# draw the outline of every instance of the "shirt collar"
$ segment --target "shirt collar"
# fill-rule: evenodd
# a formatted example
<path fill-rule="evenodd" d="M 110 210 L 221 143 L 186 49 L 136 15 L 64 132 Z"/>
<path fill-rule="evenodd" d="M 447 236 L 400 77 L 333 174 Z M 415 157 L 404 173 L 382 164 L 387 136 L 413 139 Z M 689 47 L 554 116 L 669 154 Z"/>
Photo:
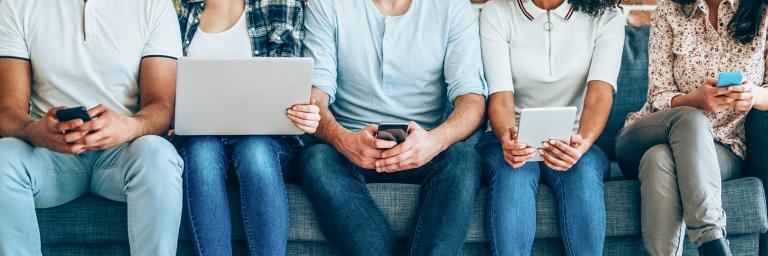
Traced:
<path fill-rule="evenodd" d="M 524 16 L 528 19 L 532 21 L 537 18 L 541 16 L 546 15 L 547 11 L 540 8 L 533 3 L 533 0 L 516 0 L 520 10 Z M 572 16 L 574 12 L 574 5 L 568 2 L 569 1 L 564 1 L 562 4 L 553 10 L 551 12 L 565 20 L 569 20 Z"/>
<path fill-rule="evenodd" d="M 696 2 L 697 10 L 703 12 L 701 13 L 708 14 L 709 12 L 709 8 L 705 0 L 696 0 Z M 737 6 L 737 0 L 724 0 L 723 3 L 729 3 L 733 10 L 736 10 Z"/>

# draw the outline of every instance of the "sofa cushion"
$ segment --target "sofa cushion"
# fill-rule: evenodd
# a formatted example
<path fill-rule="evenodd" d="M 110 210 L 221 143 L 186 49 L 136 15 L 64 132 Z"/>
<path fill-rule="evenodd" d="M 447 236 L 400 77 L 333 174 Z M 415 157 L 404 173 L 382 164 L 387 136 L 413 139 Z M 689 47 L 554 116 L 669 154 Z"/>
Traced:
<path fill-rule="evenodd" d="M 604 131 L 596 143 L 600 147 L 607 153 L 612 160 L 615 160 L 614 143 L 616 137 L 623 126 L 628 113 L 640 110 L 647 99 L 648 77 L 648 48 L 649 26 L 639 27 L 627 26 L 625 34 L 626 35 L 624 49 L 616 93 L 614 97 L 613 107 Z"/>
<path fill-rule="evenodd" d="M 42 240 L 45 244 L 68 243 L 110 243 L 127 241 L 126 216 L 126 208 L 125 204 L 94 197 L 85 197 L 65 205 L 48 209 L 39 209 L 38 214 Z M 728 232 L 733 235 L 762 233 L 768 230 L 768 221 L 765 216 L 766 208 L 763 188 L 760 181 L 754 178 L 742 178 L 725 183 L 723 192 L 725 209 L 728 215 Z M 640 232 L 639 217 L 639 184 L 635 181 L 614 181 L 606 183 L 607 237 L 638 236 Z M 419 186 L 408 184 L 368 184 L 369 189 L 398 236 L 405 237 L 413 220 L 417 202 Z M 299 185 L 288 185 L 287 190 L 290 203 L 290 226 L 289 237 L 291 241 L 321 242 L 325 240 L 318 227 L 312 206 Z M 551 189 L 543 185 L 537 196 L 537 238 L 559 238 L 555 199 Z M 484 189 L 477 198 L 474 219 L 467 242 L 485 242 L 483 223 L 485 196 Z M 239 207 L 233 207 L 232 211 L 234 240 L 243 240 L 243 235 Z M 237 203 L 236 187 L 230 187 L 231 203 Z M 190 240 L 185 224 L 182 228 L 181 240 Z"/>

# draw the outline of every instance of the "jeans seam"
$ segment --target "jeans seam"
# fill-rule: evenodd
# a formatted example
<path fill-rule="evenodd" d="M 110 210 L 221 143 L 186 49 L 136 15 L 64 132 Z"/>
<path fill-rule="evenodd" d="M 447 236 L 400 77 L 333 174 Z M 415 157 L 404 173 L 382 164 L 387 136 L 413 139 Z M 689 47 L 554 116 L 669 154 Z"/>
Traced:
<path fill-rule="evenodd" d="M 497 237 L 494 220 L 496 216 L 495 211 L 491 210 L 487 212 L 489 212 L 490 216 L 488 219 L 489 229 L 491 234 L 488 238 L 491 246 L 491 254 L 495 256 L 499 255 L 496 238 Z M 496 179 L 495 171 L 497 170 L 493 169 L 494 173 L 490 177 L 489 181 L 488 204 L 490 206 L 494 205 L 495 199 L 494 195 L 497 188 L 494 184 Z"/>
<path fill-rule="evenodd" d="M 561 200 L 559 203 L 563 210 L 561 218 L 563 218 L 563 223 L 560 224 L 563 225 L 563 234 L 561 234 L 562 238 L 564 241 L 564 246 L 567 252 L 567 255 L 575 255 L 571 246 L 570 237 L 568 234 L 569 232 L 568 219 L 564 216 L 567 216 L 567 208 L 568 204 L 564 201 L 567 201 L 566 197 L 566 193 L 562 192 L 566 190 L 563 181 L 562 183 L 561 172 L 556 172 L 557 181 L 557 185 L 561 188 L 559 190 Z"/>
<path fill-rule="evenodd" d="M 434 181 L 432 177 L 428 183 L 427 181 L 426 188 L 426 193 L 424 201 L 420 209 L 420 213 L 417 219 L 413 240 L 410 250 L 410 255 L 415 255 L 415 250 L 417 246 L 419 240 L 420 230 L 421 230 L 424 211 L 428 207 L 429 203 L 429 199 L 432 192 L 431 186 Z M 437 172 L 434 169 L 433 172 Z"/>
<path fill-rule="evenodd" d="M 245 227 L 249 227 L 249 219 L 247 215 L 248 215 L 246 210 L 248 207 L 246 206 L 247 202 L 247 200 L 243 200 L 244 196 L 245 196 L 244 189 L 240 187 L 240 204 L 242 215 L 244 226 Z M 249 248 L 254 248 L 255 245 L 253 243 L 253 237 L 251 233 L 249 232 L 248 228 L 244 228 Z M 253 252 L 251 252 L 252 254 L 253 256 Z"/>
<path fill-rule="evenodd" d="M 195 242 L 197 245 L 197 250 L 199 255 L 205 255 L 203 252 L 203 244 L 200 242 L 197 230 L 195 223 L 195 218 L 193 213 L 192 212 L 192 208 L 194 207 L 190 207 L 190 202 L 189 189 L 183 189 L 185 195 L 184 198 L 187 204 L 187 210 L 190 220 L 191 231 L 192 237 Z M 190 188 L 188 179 L 183 179 L 183 181 L 187 188 Z"/>

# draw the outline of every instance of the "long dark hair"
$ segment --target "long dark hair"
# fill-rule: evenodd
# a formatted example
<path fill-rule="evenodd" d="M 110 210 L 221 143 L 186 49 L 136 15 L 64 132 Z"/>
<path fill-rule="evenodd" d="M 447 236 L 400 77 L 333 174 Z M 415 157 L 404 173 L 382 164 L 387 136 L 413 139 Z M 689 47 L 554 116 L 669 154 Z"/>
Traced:
<path fill-rule="evenodd" d="M 727 27 L 731 36 L 737 41 L 741 42 L 743 44 L 747 44 L 753 41 L 757 35 L 763 21 L 766 7 L 765 0 L 738 0 L 738 9 Z M 673 0 L 681 5 L 681 12 L 688 15 L 693 11 L 693 5 L 697 0 Z"/>
<path fill-rule="evenodd" d="M 603 14 L 607 10 L 618 7 L 620 8 L 621 0 L 615 1 L 617 0 L 568 0 L 568 2 L 574 4 L 574 11 L 579 11 L 587 14 L 591 16 L 597 16 Z"/>

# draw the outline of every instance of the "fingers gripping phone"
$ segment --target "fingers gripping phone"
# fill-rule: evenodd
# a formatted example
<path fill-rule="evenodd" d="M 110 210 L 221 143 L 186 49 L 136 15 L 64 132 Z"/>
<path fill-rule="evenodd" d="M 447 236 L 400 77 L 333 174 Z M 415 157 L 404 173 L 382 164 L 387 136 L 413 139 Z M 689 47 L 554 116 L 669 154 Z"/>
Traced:
<path fill-rule="evenodd" d="M 91 118 L 86 108 L 82 106 L 78 106 L 80 107 L 75 107 L 71 108 L 63 109 L 56 112 L 56 118 L 61 122 L 65 122 L 73 120 L 80 119 L 84 122 L 91 121 Z"/>
<path fill-rule="evenodd" d="M 376 138 L 381 140 L 394 141 L 399 144 L 404 142 L 408 135 L 408 123 L 381 123 L 378 127 L 378 132 L 377 130 Z"/>

